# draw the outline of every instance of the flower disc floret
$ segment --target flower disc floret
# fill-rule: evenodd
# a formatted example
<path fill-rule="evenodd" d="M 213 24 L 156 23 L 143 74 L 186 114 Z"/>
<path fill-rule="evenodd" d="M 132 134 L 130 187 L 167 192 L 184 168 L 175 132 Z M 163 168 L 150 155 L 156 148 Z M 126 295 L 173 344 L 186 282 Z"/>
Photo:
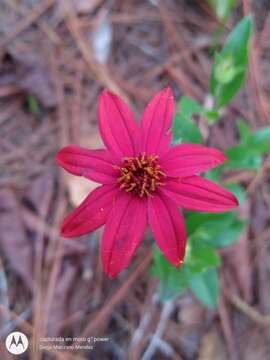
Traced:
<path fill-rule="evenodd" d="M 162 170 L 159 164 L 159 157 L 155 155 L 146 156 L 144 152 L 136 157 L 125 157 L 122 165 L 115 167 L 121 172 L 117 180 L 120 186 L 120 189 L 138 196 L 143 197 L 153 196 L 152 194 L 156 191 L 159 186 L 164 184 L 165 174 Z"/>

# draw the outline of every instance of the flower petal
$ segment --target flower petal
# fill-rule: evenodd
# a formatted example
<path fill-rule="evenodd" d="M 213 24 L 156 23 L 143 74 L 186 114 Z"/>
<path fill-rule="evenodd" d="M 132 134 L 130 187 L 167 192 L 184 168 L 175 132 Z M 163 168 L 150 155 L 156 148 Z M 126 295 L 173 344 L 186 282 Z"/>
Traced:
<path fill-rule="evenodd" d="M 107 218 L 108 214 L 115 199 L 117 192 L 116 187 L 108 185 L 104 185 L 96 189 L 82 202 L 80 206 L 73 210 L 64 220 L 61 230 L 61 235 L 64 237 L 75 237 L 83 235 L 93 231 L 104 224 Z"/>
<path fill-rule="evenodd" d="M 196 144 L 181 144 L 173 147 L 168 150 L 165 155 L 161 157 L 160 162 L 163 170 L 167 176 L 174 177 L 185 177 L 197 174 L 212 168 L 219 165 L 224 162 L 227 158 L 225 156 L 220 150 Z"/>
<path fill-rule="evenodd" d="M 108 151 L 104 149 L 96 150 L 91 150 L 80 147 L 76 145 L 71 145 L 61 149 L 58 153 L 56 157 L 57 162 L 67 171 L 75 175 L 82 176 L 100 183 L 106 184 L 115 183 L 118 173 L 118 171 L 113 167 L 117 162 L 116 158 Z"/>
<path fill-rule="evenodd" d="M 108 218 L 105 228 L 102 241 L 102 256 L 104 271 L 112 277 L 114 277 L 126 267 L 130 261 L 143 238 L 145 229 L 147 224 L 147 209 L 146 200 L 124 193 L 120 193 Z"/>
<path fill-rule="evenodd" d="M 107 91 L 103 91 L 99 101 L 99 123 L 100 131 L 103 141 L 107 148 L 111 150 L 120 158 L 124 156 L 134 156 L 139 138 L 139 128 L 134 118 L 127 105 L 117 96 Z"/>
<path fill-rule="evenodd" d="M 160 142 L 159 149 L 158 154 L 159 152 L 159 157 L 161 157 L 165 154 L 172 148 L 171 143 L 172 145 L 173 135 L 171 131 L 168 131 L 166 135 L 162 137 L 162 138 Z"/>
<path fill-rule="evenodd" d="M 186 209 L 198 211 L 215 212 L 222 212 L 230 210 L 238 206 L 238 202 L 236 198 L 232 193 L 209 180 L 198 176 L 192 176 L 177 180 L 168 180 L 165 186 L 160 190 L 168 196 L 180 206 Z"/>
<path fill-rule="evenodd" d="M 167 197 L 161 194 L 149 199 L 148 206 L 148 213 L 149 223 L 153 233 L 155 241 L 156 241 L 160 249 L 169 262 L 176 266 L 180 266 L 183 261 L 185 255 L 186 241 L 186 231 L 183 216 L 175 204 Z"/>
<path fill-rule="evenodd" d="M 172 90 L 168 87 L 159 92 L 151 101 L 148 105 L 143 114 L 142 119 L 142 125 L 144 136 L 144 151 L 148 154 L 159 154 L 160 146 L 163 139 L 167 134 L 168 130 L 171 128 L 172 124 L 174 108 L 174 100 Z"/>

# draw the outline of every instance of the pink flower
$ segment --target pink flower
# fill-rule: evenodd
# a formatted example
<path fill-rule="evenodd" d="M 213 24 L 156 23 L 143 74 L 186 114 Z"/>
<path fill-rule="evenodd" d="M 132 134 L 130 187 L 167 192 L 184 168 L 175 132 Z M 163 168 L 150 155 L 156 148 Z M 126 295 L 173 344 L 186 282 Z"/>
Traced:
<path fill-rule="evenodd" d="M 173 94 L 169 87 L 160 92 L 151 100 L 143 114 L 140 124 L 137 123 L 127 106 L 119 97 L 107 91 L 102 92 L 99 104 L 99 127 L 106 149 L 90 150 L 73 145 L 61 149 L 57 155 L 57 161 L 67 171 L 78 176 L 82 176 L 103 184 L 89 194 L 79 207 L 74 210 L 64 220 L 61 231 L 63 237 L 76 237 L 91 232 L 105 224 L 101 247 L 102 259 L 105 272 L 113 278 L 126 267 L 143 239 L 147 224 L 149 224 L 156 242 L 162 252 L 169 262 L 176 266 L 180 266 L 184 259 L 186 243 L 186 233 L 184 219 L 178 207 L 196 211 L 223 212 L 235 208 L 239 203 L 233 194 L 214 183 L 197 175 L 224 162 L 226 158 L 221 151 L 200 145 L 182 144 L 170 147 L 172 136 L 170 129 L 172 125 L 174 106 Z"/>

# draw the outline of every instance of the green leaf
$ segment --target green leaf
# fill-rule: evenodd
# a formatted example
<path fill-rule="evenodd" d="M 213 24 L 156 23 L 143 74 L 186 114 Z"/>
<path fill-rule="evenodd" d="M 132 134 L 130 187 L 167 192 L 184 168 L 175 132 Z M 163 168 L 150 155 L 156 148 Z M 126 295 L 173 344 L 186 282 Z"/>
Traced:
<path fill-rule="evenodd" d="M 199 103 L 192 99 L 188 97 L 183 96 L 179 103 L 180 112 L 176 114 L 173 125 L 173 135 L 174 143 L 177 144 L 182 142 L 187 143 L 202 143 L 203 140 L 197 125 L 192 119 L 193 115 L 198 114 L 202 116 L 207 119 L 209 123 L 213 123 L 218 119 L 219 115 L 218 111 L 204 109 Z"/>
<path fill-rule="evenodd" d="M 252 16 L 247 16 L 241 21 L 229 35 L 220 53 L 216 54 L 214 63 L 211 74 L 210 83 L 210 90 L 216 99 L 216 106 L 219 108 L 227 104 L 240 89 L 245 79 L 248 62 L 248 48 L 253 26 Z"/>
<path fill-rule="evenodd" d="M 217 248 L 226 247 L 231 245 L 238 239 L 240 235 L 243 230 L 246 223 L 244 221 L 237 219 L 236 219 L 232 222 L 231 222 L 229 226 L 225 229 L 220 228 L 219 231 L 216 227 L 215 230 L 217 231 L 212 231 L 211 237 L 206 235 L 203 239 L 203 240 L 208 243 L 208 244 Z M 219 232 L 223 230 L 223 233 Z"/>
<path fill-rule="evenodd" d="M 250 148 L 254 151 L 254 153 L 260 154 L 267 153 L 270 151 L 270 127 L 266 127 L 256 131 L 252 134 L 251 135 L 247 143 Z"/>
<path fill-rule="evenodd" d="M 236 5 L 236 1 L 234 0 L 208 0 L 209 5 L 212 7 L 215 12 L 215 13 L 220 20 L 225 21 L 230 15 L 232 11 L 235 7 Z"/>
<path fill-rule="evenodd" d="M 173 138 L 174 144 L 181 143 L 181 142 L 188 143 L 195 143 L 199 144 L 203 142 L 203 140 L 197 125 L 193 122 L 191 118 L 187 118 L 182 115 L 183 114 L 177 113 L 174 120 L 173 127 L 172 132 L 173 130 Z"/>
<path fill-rule="evenodd" d="M 211 309 L 215 309 L 217 306 L 220 289 L 219 284 L 219 279 L 217 270 L 214 268 L 209 268 L 198 274 L 190 276 L 189 281 L 189 285 L 192 291 L 197 298 L 204 304 Z"/>
<path fill-rule="evenodd" d="M 220 213 L 200 213 L 192 212 L 187 214 L 186 219 L 186 225 L 189 236 L 194 234 L 194 232 L 201 227 L 208 227 L 210 223 L 211 225 L 216 223 L 218 228 L 219 227 L 225 223 L 229 224 L 235 216 L 236 215 L 232 212 Z M 208 225 L 204 226 L 204 224 Z"/>
<path fill-rule="evenodd" d="M 30 113 L 31 111 L 34 115 L 38 115 L 40 112 L 40 110 L 38 102 L 36 98 L 32 95 L 28 95 L 26 99 L 28 107 L 29 107 Z"/>
<path fill-rule="evenodd" d="M 238 132 L 239 130 L 240 138 L 242 143 L 247 143 L 251 135 L 251 132 L 248 125 L 244 120 L 240 119 L 237 122 Z"/>
<path fill-rule="evenodd" d="M 187 278 L 186 266 L 184 264 L 181 268 L 177 268 L 171 265 L 164 257 L 158 248 L 154 245 L 154 262 L 151 271 L 152 275 L 158 277 L 160 282 L 159 287 L 160 296 L 163 301 L 170 299 L 184 292 L 187 288 L 188 283 Z"/>
<path fill-rule="evenodd" d="M 224 187 L 231 191 L 236 197 L 237 198 L 240 205 L 243 205 L 245 203 L 246 197 L 245 190 L 241 185 L 233 183 L 229 183 L 231 184 L 225 184 Z"/>
<path fill-rule="evenodd" d="M 209 124 L 213 124 L 214 123 L 218 120 L 219 116 L 219 112 L 214 110 L 205 110 L 205 116 L 207 119 Z"/>
<path fill-rule="evenodd" d="M 256 169 L 260 167 L 262 162 L 261 156 L 266 153 L 270 152 L 270 127 L 266 127 L 258 130 L 253 133 L 250 130 L 247 124 L 243 121 L 239 121 L 237 124 L 240 134 L 241 142 L 237 145 L 228 149 L 226 152 L 226 154 L 230 160 L 223 165 L 223 169 Z"/>
<path fill-rule="evenodd" d="M 219 168 L 210 169 L 212 170 L 207 171 L 207 173 L 205 173 L 205 177 L 210 180 L 218 183 L 220 181 L 221 175 L 221 167 L 217 167 Z"/>
<path fill-rule="evenodd" d="M 253 138 L 255 143 L 258 143 L 267 142 L 268 146 L 269 145 L 270 137 L 270 125 L 269 127 L 265 127 L 258 130 L 252 135 Z"/>
<path fill-rule="evenodd" d="M 215 122 L 218 118 L 219 116 L 219 112 L 215 110 L 207 109 L 206 109 L 200 104 L 196 101 L 191 98 L 186 96 L 182 96 L 179 105 L 181 113 L 185 118 L 192 120 L 192 116 L 196 114 L 200 115 L 205 118 L 206 118 L 209 123 L 211 124 Z"/>
<path fill-rule="evenodd" d="M 240 144 L 236 146 L 229 148 L 226 152 L 226 154 L 229 159 L 229 161 L 228 161 L 223 165 L 224 169 L 230 170 L 239 169 L 256 169 L 260 167 L 262 162 L 261 158 L 252 147 L 250 147 L 244 144 Z"/>
<path fill-rule="evenodd" d="M 237 218 L 235 212 L 228 212 L 221 214 L 214 214 L 208 213 L 198 214 L 194 213 L 188 216 L 186 223 L 187 227 L 188 234 L 197 240 L 210 246 L 215 248 L 219 248 L 229 246 L 233 244 L 239 237 L 245 226 L 246 222 Z"/>
<path fill-rule="evenodd" d="M 190 118 L 191 118 L 193 114 L 199 114 L 203 115 L 204 113 L 204 109 L 199 103 L 189 97 L 183 96 L 182 97 L 179 104 L 181 112 L 185 117 Z"/>
<path fill-rule="evenodd" d="M 216 54 L 215 57 L 216 66 L 214 70 L 214 76 L 218 83 L 222 85 L 226 85 L 230 83 L 235 77 L 245 71 L 245 68 L 240 66 L 235 66 L 234 60 L 232 54 L 228 54 L 225 58 L 220 54 Z"/>
<path fill-rule="evenodd" d="M 157 246 L 154 246 L 154 262 L 151 271 L 154 276 L 158 277 L 160 281 L 160 285 L 159 287 L 161 300 L 165 301 L 181 294 L 190 287 L 199 299 L 205 304 L 211 308 L 215 302 L 214 296 L 218 292 L 214 289 L 218 287 L 215 283 L 213 272 L 209 271 L 212 268 L 220 265 L 220 260 L 216 252 L 207 245 L 198 243 L 191 246 L 188 241 L 187 257 L 186 255 L 185 262 L 181 268 L 177 268 L 171 265 L 163 256 Z M 208 279 L 204 279 L 209 272 L 210 276 L 210 282 Z M 211 251 L 208 255 L 206 250 Z M 196 267 L 194 262 L 194 261 L 196 261 Z"/>
<path fill-rule="evenodd" d="M 190 237 L 188 241 L 192 243 L 190 254 L 190 255 L 186 260 L 191 271 L 196 273 L 199 272 L 203 271 L 205 268 L 210 267 L 217 267 L 221 265 L 221 261 L 219 256 L 217 252 L 213 247 L 202 241 L 197 237 L 196 236 L 191 239 Z"/>

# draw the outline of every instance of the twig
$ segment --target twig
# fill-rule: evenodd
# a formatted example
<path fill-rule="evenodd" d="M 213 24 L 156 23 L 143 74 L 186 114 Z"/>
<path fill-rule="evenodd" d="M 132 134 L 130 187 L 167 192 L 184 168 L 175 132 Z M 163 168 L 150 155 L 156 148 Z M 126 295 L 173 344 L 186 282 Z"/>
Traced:
<path fill-rule="evenodd" d="M 6 307 L 9 307 L 8 288 L 8 285 L 4 269 L 1 258 L 0 259 L 0 304 Z M 4 316 L 0 317 L 0 322 L 1 328 L 5 328 L 3 327 L 8 323 L 9 319 L 9 318 L 5 313 Z M 0 335 L 1 337 L 1 333 L 0 331 Z"/>
<path fill-rule="evenodd" d="M 56 60 L 58 57 L 57 50 L 56 52 L 55 50 L 50 59 L 50 63 L 52 71 L 55 84 L 55 88 L 56 94 L 58 115 L 60 127 L 60 145 L 63 146 L 67 145 L 69 142 L 69 131 L 68 116 L 65 104 L 65 100 L 63 87 L 63 83 L 59 70 L 59 65 Z"/>
<path fill-rule="evenodd" d="M 174 352 L 173 348 L 168 345 L 162 338 L 164 332 L 166 328 L 167 322 L 171 314 L 174 309 L 175 305 L 174 301 L 169 301 L 164 304 L 164 305 L 161 313 L 159 322 L 156 328 L 156 330 L 152 337 L 151 341 L 148 346 L 142 357 L 142 360 L 151 360 L 153 357 L 157 349 L 158 348 L 164 352 L 167 356 L 173 356 Z"/>
<path fill-rule="evenodd" d="M 61 40 L 55 31 L 45 22 L 40 19 L 37 19 L 37 24 L 40 28 L 56 46 L 61 44 Z M 5 0 L 6 4 L 11 8 L 18 14 L 22 16 L 27 16 L 28 11 L 29 11 L 27 7 L 23 5 L 22 1 L 18 7 L 18 4 L 13 0 Z"/>
<path fill-rule="evenodd" d="M 0 40 L 0 49 L 5 47 L 6 46 L 13 40 L 23 31 L 25 30 L 31 25 L 45 12 L 54 4 L 55 0 L 45 0 L 45 1 L 38 3 L 32 10 L 29 15 L 25 16 L 17 25 L 14 31 L 6 36 L 1 42 Z"/>
<path fill-rule="evenodd" d="M 1 86 L 0 87 L 0 98 L 6 97 L 8 96 L 20 94 L 23 91 L 21 87 L 16 85 L 3 85 Z"/>
<path fill-rule="evenodd" d="M 30 336 L 32 335 L 34 330 L 31 324 L 18 315 L 13 311 L 7 308 L 0 304 L 0 313 L 4 314 L 8 314 L 17 324 L 20 329 L 26 334 Z M 63 360 L 85 360 L 85 358 L 79 355 L 75 355 L 67 351 L 63 352 L 56 350 L 52 348 L 48 349 L 44 348 L 43 350 L 49 354 L 54 354 L 58 359 Z M 42 349 L 40 352 L 42 353 Z"/>
<path fill-rule="evenodd" d="M 234 338 L 232 331 L 230 319 L 227 308 L 227 304 L 225 302 L 224 296 L 225 295 L 221 294 L 219 302 L 219 314 L 221 323 L 221 327 L 223 331 L 226 341 L 228 349 L 230 360 L 234 360 L 238 358 L 237 350 Z M 224 281 L 222 281 L 222 289 L 224 286 Z"/>
<path fill-rule="evenodd" d="M 186 68 L 189 68 L 194 74 L 194 63 L 189 53 L 182 59 L 183 66 L 179 67 L 166 67 L 166 69 L 170 75 L 174 78 L 177 83 L 179 83 L 179 87 L 186 95 L 198 97 L 200 96 L 198 89 L 194 82 L 192 84 L 190 78 L 187 74 Z M 185 38 L 179 37 L 177 31 L 173 22 L 168 21 L 168 11 L 165 2 L 159 2 L 158 4 L 160 13 L 163 20 L 165 29 L 168 34 L 168 39 L 172 52 L 174 52 L 176 48 L 181 54 L 182 50 L 186 48 Z"/>
<path fill-rule="evenodd" d="M 62 3 L 64 10 L 66 14 L 66 23 L 69 30 L 91 72 L 100 80 L 101 84 L 113 92 L 119 95 L 129 103 L 129 100 L 127 96 L 120 88 L 113 78 L 109 74 L 107 67 L 105 65 L 98 62 L 93 54 L 90 44 L 86 42 L 81 33 L 80 28 L 77 17 L 74 11 L 70 5 L 69 0 L 64 0 Z"/>
<path fill-rule="evenodd" d="M 267 19 L 266 19 L 263 30 L 262 29 L 259 41 L 259 49 L 261 49 L 262 50 L 268 42 L 269 37 L 270 21 L 270 13 L 268 13 Z"/>
<path fill-rule="evenodd" d="M 250 77 L 253 89 L 255 90 L 251 92 L 251 96 L 255 95 L 255 102 L 257 113 L 264 123 L 270 122 L 268 103 L 265 94 L 261 85 L 261 82 L 259 70 L 260 69 L 257 51 L 257 47 L 255 45 L 254 39 L 251 39 L 250 46 Z M 244 13 L 246 16 L 251 13 L 250 3 L 249 0 L 242 0 Z"/>
<path fill-rule="evenodd" d="M 102 323 L 106 320 L 111 313 L 115 306 L 119 304 L 125 296 L 129 290 L 132 285 L 134 284 L 138 277 L 142 275 L 148 267 L 150 263 L 152 257 L 152 253 L 148 252 L 144 259 L 135 270 L 118 290 L 110 299 L 104 307 L 99 311 L 95 317 L 84 330 L 81 337 L 87 336 L 97 330 Z"/>
<path fill-rule="evenodd" d="M 0 313 L 8 315 L 11 319 L 13 319 L 18 322 L 20 328 L 27 334 L 31 335 L 33 328 L 31 324 L 25 320 L 21 318 L 21 315 L 16 314 L 16 312 L 9 309 L 1 304 L 0 305 Z"/>
<path fill-rule="evenodd" d="M 42 270 L 44 247 L 44 238 L 45 220 L 48 213 L 49 208 L 52 197 L 52 191 L 49 191 L 45 194 L 40 211 L 40 215 L 44 222 L 37 237 L 36 244 L 36 251 L 34 267 L 35 270 L 34 275 L 34 292 L 35 296 L 34 301 L 34 318 L 33 325 L 34 323 L 33 339 L 32 356 L 33 360 L 37 360 L 41 359 L 41 353 L 37 346 L 38 341 L 38 337 L 43 335 L 44 328 L 43 327 L 43 318 L 42 305 L 44 300 L 43 297 L 43 279 Z"/>
<path fill-rule="evenodd" d="M 49 239 L 48 258 L 47 266 L 49 266 L 49 263 L 52 251 L 55 251 L 54 261 L 52 267 L 48 283 L 45 305 L 43 310 L 44 314 L 44 327 L 45 332 L 48 324 L 49 315 L 53 300 L 55 289 L 56 289 L 57 281 L 59 275 L 62 262 L 62 259 L 64 251 L 64 239 L 58 235 L 57 240 L 56 251 L 54 248 L 55 241 L 54 236 L 50 237 Z M 59 220 L 63 215 L 66 203 L 64 199 L 64 195 L 63 182 L 60 182 L 59 198 L 60 198 L 57 202 L 58 205 L 55 213 L 54 220 L 54 224 L 55 228 L 59 223 Z"/>
<path fill-rule="evenodd" d="M 23 103 L 23 99 L 20 97 L 19 97 L 1 109 L 0 118 L 0 125 L 4 124 L 5 122 L 13 116 Z"/>
<path fill-rule="evenodd" d="M 270 314 L 268 315 L 263 315 L 251 306 L 243 301 L 241 298 L 236 295 L 228 295 L 227 293 L 227 297 L 230 302 L 237 308 L 253 321 L 262 326 L 270 326 Z"/>
<path fill-rule="evenodd" d="M 265 161 L 263 165 L 262 165 L 254 178 L 248 186 L 246 192 L 250 195 L 254 192 L 258 185 L 262 182 L 269 165 L 269 163 Z"/>
<path fill-rule="evenodd" d="M 6 326 L 1 329 L 0 334 L 0 338 L 8 334 L 18 328 L 22 322 L 27 320 L 31 317 L 32 313 L 31 309 L 29 308 L 25 310 L 15 319 L 14 319 L 7 324 Z M 8 314 L 8 312 L 4 312 L 7 314 Z"/>
<path fill-rule="evenodd" d="M 256 172 L 255 170 L 244 170 L 238 173 L 239 174 L 234 174 L 228 177 L 223 180 L 223 184 L 239 183 L 245 181 L 249 181 L 252 179 L 254 179 L 254 176 Z"/>
<path fill-rule="evenodd" d="M 149 334 L 148 330 L 150 325 L 153 320 L 153 318 L 157 311 L 157 303 L 155 294 L 156 286 L 156 282 L 148 287 L 148 294 L 142 310 L 140 318 L 140 322 L 138 326 L 132 335 L 132 339 L 129 347 L 129 351 L 128 358 L 132 360 L 139 359 L 140 357 L 141 350 L 148 338 L 148 334 Z"/>

